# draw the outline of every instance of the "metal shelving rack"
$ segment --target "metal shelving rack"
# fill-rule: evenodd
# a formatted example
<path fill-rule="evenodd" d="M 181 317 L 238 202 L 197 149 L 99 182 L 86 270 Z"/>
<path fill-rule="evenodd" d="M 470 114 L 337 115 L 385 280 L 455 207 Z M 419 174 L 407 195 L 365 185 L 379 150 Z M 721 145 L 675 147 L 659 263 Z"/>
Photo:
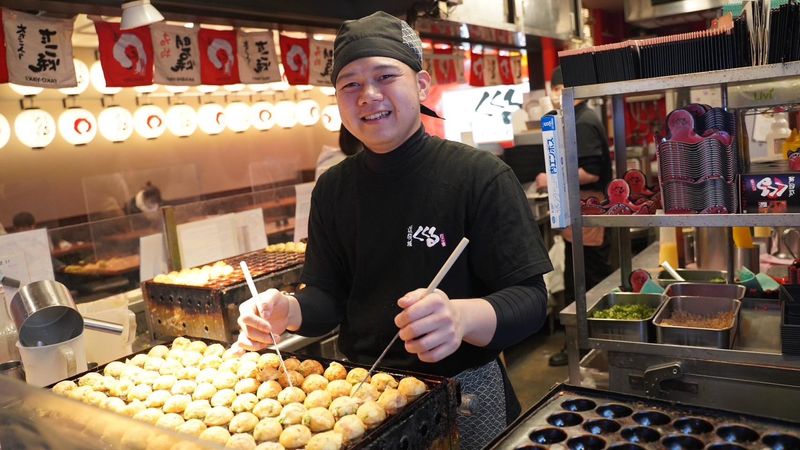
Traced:
<path fill-rule="evenodd" d="M 575 323 L 577 330 L 570 333 L 569 326 L 567 339 L 574 341 L 582 348 L 592 348 L 627 354 L 648 355 L 677 360 L 714 360 L 746 365 L 780 366 L 798 370 L 796 375 L 800 380 L 800 358 L 785 357 L 780 354 L 753 351 L 725 350 L 591 339 L 588 332 L 587 311 L 582 226 L 596 226 L 613 227 L 619 244 L 620 266 L 620 285 L 626 285 L 632 262 L 629 234 L 632 227 L 727 227 L 729 254 L 734 255 L 731 226 L 783 226 L 800 224 L 800 214 L 655 215 L 643 216 L 582 216 L 580 212 L 580 198 L 578 178 L 578 163 L 574 107 L 564 107 L 566 158 L 565 162 L 569 195 L 569 204 L 574 232 L 572 245 L 575 280 Z M 727 109 L 727 90 L 729 86 L 762 82 L 800 76 L 800 61 L 794 62 L 646 79 L 564 88 L 562 105 L 574 105 L 574 100 L 612 96 L 614 126 L 616 174 L 624 173 L 626 169 L 626 153 L 624 111 L 624 96 L 628 94 L 640 94 L 660 92 L 683 88 L 707 86 L 720 86 L 722 106 Z M 570 356 L 570 383 L 578 384 L 581 380 L 577 366 L 577 355 Z M 728 276 L 733 277 L 733 257 L 728 262 Z"/>

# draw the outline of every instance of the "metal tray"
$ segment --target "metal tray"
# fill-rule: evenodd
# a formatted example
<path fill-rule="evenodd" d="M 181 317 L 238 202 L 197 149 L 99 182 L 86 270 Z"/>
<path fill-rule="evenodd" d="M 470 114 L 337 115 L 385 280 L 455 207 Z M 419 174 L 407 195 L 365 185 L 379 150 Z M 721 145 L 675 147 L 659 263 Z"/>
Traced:
<path fill-rule="evenodd" d="M 666 297 L 680 297 L 684 296 L 695 297 L 708 297 L 727 298 L 740 300 L 743 299 L 746 293 L 746 289 L 743 285 L 733 284 L 705 283 L 692 282 L 677 282 L 669 285 L 663 294 Z"/>
<path fill-rule="evenodd" d="M 641 320 L 627 320 L 592 318 L 588 318 L 589 334 L 591 338 L 641 342 L 655 342 L 655 331 L 652 320 L 664 300 L 660 294 L 647 294 L 620 292 L 613 292 L 603 296 L 588 312 L 589 317 L 594 311 L 607 309 L 617 304 L 627 305 L 632 304 L 642 304 L 655 308 L 653 315 Z"/>
<path fill-rule="evenodd" d="M 715 409 L 692 407 L 663 401 L 560 384 L 554 387 L 546 396 L 514 422 L 499 436 L 488 445 L 486 449 L 526 449 L 593 450 L 686 449 L 727 450 L 800 449 L 800 428 L 797 423 L 729 412 Z"/>
<path fill-rule="evenodd" d="M 728 349 L 732 347 L 735 338 L 741 301 L 736 299 L 705 297 L 669 297 L 666 301 L 653 320 L 656 327 L 657 342 L 666 344 L 696 346 Z M 663 320 L 670 317 L 674 311 L 682 311 L 693 314 L 704 315 L 709 315 L 732 310 L 734 314 L 732 323 L 729 327 L 721 329 L 700 328 L 675 326 L 663 324 Z"/>
<path fill-rule="evenodd" d="M 699 282 L 718 283 L 723 284 L 727 282 L 727 271 L 719 270 L 706 270 L 684 269 L 676 269 L 676 271 L 685 281 L 694 282 Z M 674 280 L 670 274 L 663 270 L 658 273 L 656 282 L 663 287 L 666 287 L 679 281 Z"/>

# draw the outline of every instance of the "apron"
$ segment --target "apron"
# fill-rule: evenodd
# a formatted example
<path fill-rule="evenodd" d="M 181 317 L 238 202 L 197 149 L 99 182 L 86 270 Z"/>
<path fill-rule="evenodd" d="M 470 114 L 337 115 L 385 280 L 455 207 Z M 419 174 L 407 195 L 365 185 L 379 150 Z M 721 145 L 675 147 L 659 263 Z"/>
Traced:
<path fill-rule="evenodd" d="M 460 450 L 479 450 L 485 447 L 489 442 L 506 428 L 506 410 L 504 385 L 501 370 L 496 359 L 482 366 L 464 371 L 454 377 L 460 385 L 462 399 L 458 410 L 457 423 L 460 440 Z"/>

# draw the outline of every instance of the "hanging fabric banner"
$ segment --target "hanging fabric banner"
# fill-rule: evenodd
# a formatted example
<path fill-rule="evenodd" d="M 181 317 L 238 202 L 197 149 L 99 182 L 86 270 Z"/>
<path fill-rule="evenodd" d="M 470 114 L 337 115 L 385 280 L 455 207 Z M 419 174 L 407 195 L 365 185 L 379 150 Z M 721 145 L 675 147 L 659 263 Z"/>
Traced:
<path fill-rule="evenodd" d="M 178 25 L 169 25 L 158 23 L 149 26 L 154 50 L 154 83 L 169 85 L 201 85 L 199 57 L 198 34 L 197 30 Z"/>
<path fill-rule="evenodd" d="M 331 86 L 331 76 L 333 64 L 333 41 L 320 41 L 311 39 L 309 43 L 311 58 L 309 77 L 309 84 L 317 86 Z"/>
<path fill-rule="evenodd" d="M 516 84 L 511 61 L 511 57 L 507 55 L 498 55 L 497 59 L 498 61 L 498 67 L 499 73 L 500 83 L 504 85 L 511 85 Z"/>
<path fill-rule="evenodd" d="M 309 38 L 298 39 L 281 35 L 280 39 L 281 57 L 284 68 L 284 73 L 289 84 L 292 85 L 305 85 L 309 84 Z"/>
<path fill-rule="evenodd" d="M 100 59 L 107 87 L 126 87 L 151 85 L 153 81 L 153 51 L 151 35 L 148 27 L 140 27 L 128 30 L 120 30 L 120 24 L 100 21 L 95 21 L 95 28 L 98 36 Z"/>
<path fill-rule="evenodd" d="M 7 9 L 3 9 L 3 24 L 6 47 L 6 57 L 8 80 L 16 84 L 48 88 L 76 87 L 77 81 L 73 60 L 72 35 L 74 20 L 46 18 Z"/>
<path fill-rule="evenodd" d="M 8 69 L 7 65 L 6 56 L 5 33 L 4 30 L 0 35 L 0 83 L 5 83 L 9 81 Z M 3 20 L 3 8 L 0 8 L 0 26 L 2 26 Z"/>
<path fill-rule="evenodd" d="M 470 73 L 469 84 L 473 86 L 481 87 L 486 85 L 485 80 L 484 55 L 475 52 L 471 52 L 470 55 L 471 64 L 470 67 Z"/>
<path fill-rule="evenodd" d="M 433 70 L 438 84 L 444 84 L 455 83 L 457 80 L 455 64 L 455 60 L 452 47 L 444 48 L 440 48 L 434 47 L 434 51 Z"/>
<path fill-rule="evenodd" d="M 513 77 L 514 77 L 514 84 L 518 84 L 522 82 L 523 74 L 522 59 L 522 55 L 512 55 L 510 58 Z"/>
<path fill-rule="evenodd" d="M 240 82 L 238 65 L 236 53 L 236 32 L 232 30 L 214 30 L 201 28 L 198 33 L 200 56 L 201 80 L 203 84 L 212 85 L 220 85 L 235 84 Z"/>
<path fill-rule="evenodd" d="M 240 30 L 237 33 L 237 53 L 240 79 L 241 83 L 268 83 L 281 81 L 281 77 L 278 62 L 274 39 L 272 31 L 254 32 L 244 32 Z"/>
<path fill-rule="evenodd" d="M 434 84 L 438 84 L 439 82 L 436 78 L 434 67 L 435 56 L 432 49 L 427 48 L 423 48 L 423 61 L 422 68 L 431 75 L 433 85 Z"/>
<path fill-rule="evenodd" d="M 467 59 L 465 51 L 458 50 L 454 52 L 453 59 L 454 57 L 456 79 L 456 83 L 461 84 L 467 84 L 465 64 Z"/>
<path fill-rule="evenodd" d="M 484 65 L 484 80 L 485 86 L 493 86 L 502 84 L 498 67 L 498 56 L 495 54 L 483 54 Z"/>

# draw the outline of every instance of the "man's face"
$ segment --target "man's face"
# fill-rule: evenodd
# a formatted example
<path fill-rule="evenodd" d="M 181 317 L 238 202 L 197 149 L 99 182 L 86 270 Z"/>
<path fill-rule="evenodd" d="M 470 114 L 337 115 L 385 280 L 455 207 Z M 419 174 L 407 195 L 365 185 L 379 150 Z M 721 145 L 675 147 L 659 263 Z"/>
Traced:
<path fill-rule="evenodd" d="M 561 100 L 563 88 L 564 86 L 560 84 L 552 85 L 550 91 L 550 99 L 552 104 L 555 109 L 562 109 L 562 104 Z"/>
<path fill-rule="evenodd" d="M 426 99 L 431 83 L 431 76 L 425 71 L 416 73 L 407 65 L 395 59 L 386 57 L 365 57 L 351 62 L 340 71 L 336 83 L 336 95 L 342 121 L 346 128 L 367 147 L 377 153 L 386 153 L 392 151 L 409 138 L 420 126 L 420 102 Z"/>

